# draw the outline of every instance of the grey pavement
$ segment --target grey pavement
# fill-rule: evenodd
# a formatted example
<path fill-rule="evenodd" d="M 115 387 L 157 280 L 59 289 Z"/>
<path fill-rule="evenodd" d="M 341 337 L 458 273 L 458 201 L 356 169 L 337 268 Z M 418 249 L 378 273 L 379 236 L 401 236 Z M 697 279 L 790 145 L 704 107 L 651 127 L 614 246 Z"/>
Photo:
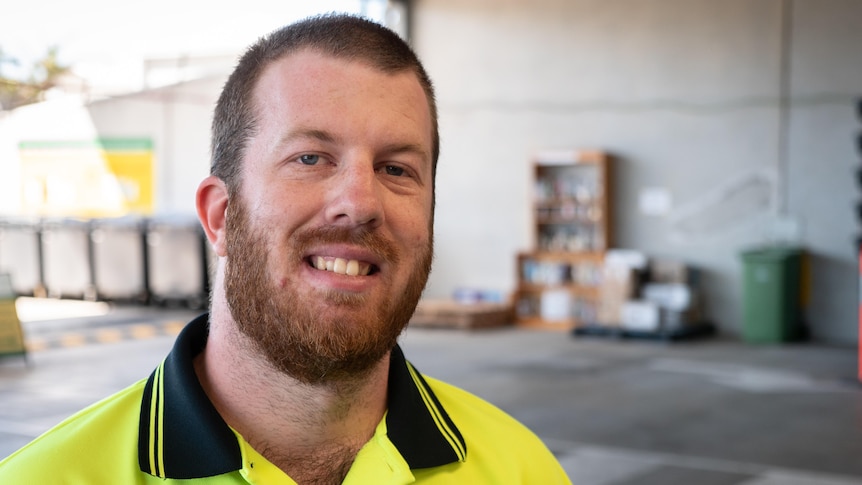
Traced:
<path fill-rule="evenodd" d="M 719 338 L 672 343 L 573 337 L 567 334 L 506 327 L 472 331 L 409 327 L 401 341 L 408 357 L 423 373 L 449 381 L 497 404 L 535 431 L 557 455 L 575 484 L 586 485 L 711 485 L 862 485 L 862 388 L 856 378 L 856 349 L 801 344 L 755 347 Z M 29 301 L 30 309 L 21 312 L 28 341 L 36 342 L 26 364 L 20 358 L 0 358 L 0 458 L 7 455 L 75 411 L 148 375 L 167 353 L 180 326 L 198 311 L 72 304 L 60 311 Z"/>

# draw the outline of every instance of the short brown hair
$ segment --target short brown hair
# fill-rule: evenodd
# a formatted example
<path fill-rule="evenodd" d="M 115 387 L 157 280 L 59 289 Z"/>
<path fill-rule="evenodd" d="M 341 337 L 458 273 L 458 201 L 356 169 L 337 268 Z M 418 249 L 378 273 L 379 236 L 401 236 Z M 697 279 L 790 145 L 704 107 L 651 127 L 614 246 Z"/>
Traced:
<path fill-rule="evenodd" d="M 396 33 L 372 21 L 347 14 L 328 14 L 308 18 L 281 28 L 260 39 L 247 50 L 228 79 L 216 104 L 212 125 L 211 156 L 211 173 L 223 180 L 230 190 L 235 190 L 239 184 L 240 165 L 247 143 L 255 134 L 257 121 L 253 100 L 253 92 L 259 78 L 266 67 L 280 58 L 303 49 L 308 49 L 340 59 L 364 62 L 386 73 L 414 71 L 426 95 L 432 119 L 432 181 L 435 177 L 437 160 L 439 156 L 439 140 L 436 105 L 432 83 L 415 53 Z"/>

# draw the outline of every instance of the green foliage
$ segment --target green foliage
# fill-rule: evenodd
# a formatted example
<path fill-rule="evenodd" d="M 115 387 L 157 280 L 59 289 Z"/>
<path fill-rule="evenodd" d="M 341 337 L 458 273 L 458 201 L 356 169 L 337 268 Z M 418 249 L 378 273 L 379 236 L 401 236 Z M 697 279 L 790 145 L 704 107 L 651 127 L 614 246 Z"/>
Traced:
<path fill-rule="evenodd" d="M 48 49 L 44 56 L 33 64 L 24 79 L 15 79 L 4 74 L 4 68 L 8 65 L 19 65 L 18 60 L 7 53 L 4 49 L 0 46 L 0 110 L 10 110 L 28 104 L 41 101 L 46 91 L 57 85 L 59 78 L 70 70 L 69 66 L 62 65 L 59 59 L 59 48 L 55 46 Z"/>

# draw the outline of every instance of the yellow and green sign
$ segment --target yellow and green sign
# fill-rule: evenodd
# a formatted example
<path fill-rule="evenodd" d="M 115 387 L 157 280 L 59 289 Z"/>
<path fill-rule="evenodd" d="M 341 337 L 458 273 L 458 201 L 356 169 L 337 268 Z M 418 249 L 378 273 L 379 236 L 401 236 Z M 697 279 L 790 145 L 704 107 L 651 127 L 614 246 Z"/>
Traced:
<path fill-rule="evenodd" d="M 153 145 L 151 140 L 146 138 L 103 138 L 86 141 L 25 141 L 18 144 L 21 162 L 22 204 L 25 213 L 46 216 L 81 217 L 87 218 L 120 216 L 131 213 L 144 215 L 151 214 L 154 209 L 154 178 Z"/>
<path fill-rule="evenodd" d="M 25 354 L 26 350 L 22 329 L 17 314 L 15 303 L 15 294 L 12 288 L 10 275 L 6 274 L 0 274 L 0 356 L 19 354 Z"/>

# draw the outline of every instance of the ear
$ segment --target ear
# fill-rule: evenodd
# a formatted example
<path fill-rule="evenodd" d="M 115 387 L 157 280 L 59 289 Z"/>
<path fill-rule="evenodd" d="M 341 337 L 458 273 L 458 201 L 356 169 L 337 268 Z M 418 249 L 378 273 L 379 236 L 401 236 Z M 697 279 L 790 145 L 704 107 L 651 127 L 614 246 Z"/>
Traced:
<path fill-rule="evenodd" d="M 226 256 L 226 213 L 228 205 L 228 191 L 223 181 L 218 177 L 210 175 L 201 182 L 196 193 L 196 208 L 200 221 L 208 239 L 217 255 L 222 257 Z"/>

